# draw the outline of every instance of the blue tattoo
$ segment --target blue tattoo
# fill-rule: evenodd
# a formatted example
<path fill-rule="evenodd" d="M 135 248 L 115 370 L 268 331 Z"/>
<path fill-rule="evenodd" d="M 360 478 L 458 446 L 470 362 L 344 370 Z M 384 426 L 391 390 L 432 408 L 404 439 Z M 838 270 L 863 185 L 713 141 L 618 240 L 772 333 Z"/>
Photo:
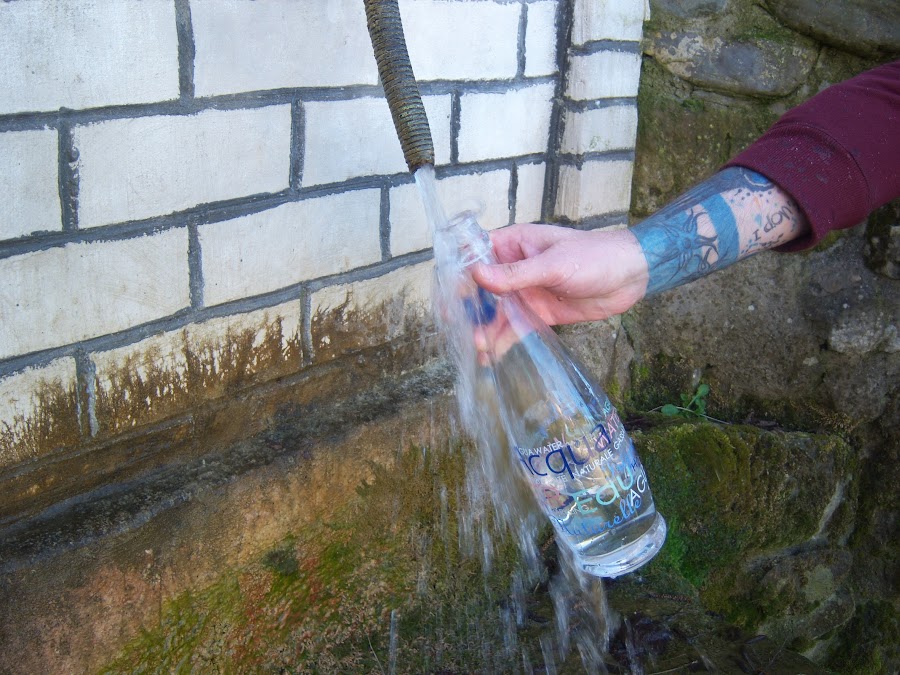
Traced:
<path fill-rule="evenodd" d="M 763 176 L 742 168 L 731 168 L 723 171 L 681 196 L 665 208 L 632 229 L 641 246 L 648 263 L 649 275 L 647 295 L 668 289 L 703 276 L 737 261 L 740 256 L 739 234 L 733 210 L 721 195 L 727 191 L 735 191 L 738 198 L 744 191 L 748 194 L 772 190 L 772 184 Z M 701 234 L 699 220 L 704 214 L 715 232 Z"/>

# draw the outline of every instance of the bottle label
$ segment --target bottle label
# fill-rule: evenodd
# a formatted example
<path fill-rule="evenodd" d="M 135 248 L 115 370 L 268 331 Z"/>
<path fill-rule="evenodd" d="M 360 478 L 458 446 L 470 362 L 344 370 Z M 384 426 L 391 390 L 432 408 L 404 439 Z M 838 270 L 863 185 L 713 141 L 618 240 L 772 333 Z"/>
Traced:
<path fill-rule="evenodd" d="M 531 448 L 515 447 L 517 456 L 550 515 L 562 531 L 574 538 L 601 534 L 633 520 L 650 509 L 652 502 L 646 476 L 618 415 L 607 399 L 603 412 L 606 419 L 597 423 L 586 433 L 576 438 L 555 438 L 540 447 Z"/>

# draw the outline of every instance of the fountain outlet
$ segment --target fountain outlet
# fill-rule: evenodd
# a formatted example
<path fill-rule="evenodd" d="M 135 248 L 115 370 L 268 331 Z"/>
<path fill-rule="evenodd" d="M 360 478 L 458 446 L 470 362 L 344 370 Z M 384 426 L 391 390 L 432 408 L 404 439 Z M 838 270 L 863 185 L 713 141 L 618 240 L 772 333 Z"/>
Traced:
<path fill-rule="evenodd" d="M 411 173 L 415 173 L 421 166 L 434 164 L 434 148 L 427 117 L 408 54 L 397 0 L 364 0 L 368 28 L 380 77 L 406 162 Z"/>

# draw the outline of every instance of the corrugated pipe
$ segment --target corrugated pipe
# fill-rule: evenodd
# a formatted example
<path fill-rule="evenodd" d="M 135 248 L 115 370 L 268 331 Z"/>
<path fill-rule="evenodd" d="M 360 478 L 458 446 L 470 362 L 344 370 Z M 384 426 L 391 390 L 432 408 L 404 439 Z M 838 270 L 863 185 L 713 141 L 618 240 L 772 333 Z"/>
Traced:
<path fill-rule="evenodd" d="M 426 164 L 434 164 L 434 149 L 428 121 L 409 58 L 405 41 L 399 8 L 397 0 L 364 0 L 368 28 L 373 47 L 379 73 L 406 162 L 411 172 Z"/>

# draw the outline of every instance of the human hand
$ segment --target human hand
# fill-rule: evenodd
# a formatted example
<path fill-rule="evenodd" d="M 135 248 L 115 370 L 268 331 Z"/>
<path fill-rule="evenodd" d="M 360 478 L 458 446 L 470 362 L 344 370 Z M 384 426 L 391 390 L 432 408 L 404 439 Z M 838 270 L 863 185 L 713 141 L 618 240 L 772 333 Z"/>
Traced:
<path fill-rule="evenodd" d="M 535 313 L 551 325 L 603 319 L 625 312 L 645 295 L 648 279 L 647 263 L 637 239 L 627 230 L 608 230 L 586 231 L 557 226 L 534 224 L 519 224 L 491 232 L 491 240 L 499 265 L 475 264 L 471 269 L 473 280 L 487 290 L 500 295 L 516 290 Z"/>

